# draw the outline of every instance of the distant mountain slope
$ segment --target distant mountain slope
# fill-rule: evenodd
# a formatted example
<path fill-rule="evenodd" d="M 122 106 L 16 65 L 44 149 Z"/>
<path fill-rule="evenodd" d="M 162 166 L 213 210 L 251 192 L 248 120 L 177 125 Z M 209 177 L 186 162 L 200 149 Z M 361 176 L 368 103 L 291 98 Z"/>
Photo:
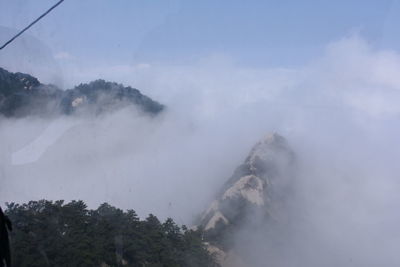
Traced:
<path fill-rule="evenodd" d="M 99 80 L 94 81 L 87 84 L 81 84 L 72 89 L 66 90 L 62 90 L 52 85 L 41 84 L 38 79 L 27 74 L 19 73 L 11 73 L 4 69 L 0 68 L 0 114 L 7 117 L 23 117 L 29 115 L 36 115 L 51 116 L 57 114 L 70 114 L 82 112 L 88 112 L 92 114 L 97 114 L 131 105 L 138 107 L 142 111 L 151 115 L 156 115 L 164 109 L 163 105 L 142 94 L 139 90 L 131 87 L 125 87 L 121 84 Z"/>

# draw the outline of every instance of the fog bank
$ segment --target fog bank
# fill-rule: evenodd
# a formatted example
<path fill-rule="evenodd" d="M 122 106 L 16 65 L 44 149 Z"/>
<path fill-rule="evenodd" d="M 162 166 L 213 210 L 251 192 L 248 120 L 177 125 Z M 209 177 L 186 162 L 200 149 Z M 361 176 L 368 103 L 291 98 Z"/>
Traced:
<path fill-rule="evenodd" d="M 84 81 L 96 78 L 114 80 L 139 89 L 167 106 L 167 111 L 155 118 L 150 118 L 130 108 L 98 117 L 61 117 L 53 121 L 36 118 L 0 119 L 0 202 L 22 202 L 34 199 L 83 199 L 92 207 L 105 201 L 122 208 L 133 208 L 143 217 L 152 212 L 163 218 L 171 215 L 178 223 L 191 224 L 195 215 L 202 211 L 219 188 L 244 159 L 252 145 L 268 132 L 275 131 L 286 137 L 298 156 L 301 166 L 296 182 L 296 211 L 293 215 L 298 224 L 284 240 L 288 246 L 274 254 L 277 266 L 296 266 L 297 261 L 316 266 L 397 266 L 400 262 L 396 249 L 400 239 L 397 228 L 400 218 L 397 214 L 400 168 L 396 161 L 400 158 L 398 137 L 400 133 L 400 54 L 395 51 L 376 50 L 360 37 L 352 36 L 327 45 L 325 53 L 305 66 L 295 69 L 251 69 L 238 66 L 229 57 L 216 55 L 190 66 L 135 65 L 131 66 L 108 66 L 77 73 L 70 69 L 67 76 Z M 258 255 L 264 246 L 257 246 L 250 250 Z M 37 140 L 52 140 L 43 144 Z"/>

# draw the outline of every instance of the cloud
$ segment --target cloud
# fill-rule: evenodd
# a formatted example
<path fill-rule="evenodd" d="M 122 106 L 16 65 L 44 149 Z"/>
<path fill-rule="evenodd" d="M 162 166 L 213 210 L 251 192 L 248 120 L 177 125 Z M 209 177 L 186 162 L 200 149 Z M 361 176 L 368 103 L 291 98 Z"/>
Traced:
<path fill-rule="evenodd" d="M 400 132 L 399 116 L 400 90 L 400 54 L 395 51 L 378 50 L 357 35 L 328 44 L 324 54 L 304 66 L 296 68 L 249 68 L 236 65 L 233 60 L 204 59 L 197 64 L 168 66 L 160 64 L 85 67 L 66 69 L 67 77 L 74 83 L 99 78 L 121 82 L 138 88 L 144 93 L 167 105 L 167 110 L 162 116 L 150 119 L 130 109 L 94 118 L 81 118 L 54 141 L 38 154 L 32 153 L 37 161 L 17 166 L 12 164 L 12 155 L 39 143 L 41 136 L 46 136 L 51 122 L 37 118 L 14 120 L 2 119 L 0 123 L 1 167 L 0 201 L 25 201 L 42 198 L 83 199 L 93 206 L 105 201 L 123 208 L 134 208 L 142 217 L 152 212 L 161 217 L 173 216 L 179 223 L 190 224 L 195 215 L 201 212 L 238 164 L 242 162 L 251 146 L 267 132 L 276 131 L 287 137 L 297 154 L 301 168 L 296 183 L 297 191 L 295 225 L 286 235 L 283 249 L 276 248 L 273 260 L 284 266 L 284 259 L 307 266 L 397 266 L 400 261 L 396 248 L 400 240 L 397 229 L 400 218 L 397 214 L 400 185 L 398 181 L 400 150 L 398 139 Z M 265 260 L 265 245 L 258 249 L 251 247 L 257 259 Z M 60 117 L 55 125 L 68 125 L 71 118 Z M 283 236 L 276 236 L 279 242 Z"/>
<path fill-rule="evenodd" d="M 160 99 L 168 102 L 179 94 L 197 94 L 208 99 L 195 99 L 210 107 L 214 105 L 224 108 L 269 100 L 273 106 L 281 105 L 300 106 L 307 108 L 347 108 L 374 116 L 395 115 L 400 111 L 396 103 L 400 86 L 400 56 L 396 51 L 376 50 L 367 41 L 356 35 L 336 41 L 326 46 L 325 52 L 322 56 L 301 67 L 295 68 L 252 68 L 235 65 L 234 60 L 225 55 L 206 58 L 193 65 L 179 65 L 165 66 L 161 64 L 153 64 L 141 63 L 130 65 L 121 65 L 99 66 L 87 68 L 80 66 L 72 66 L 66 71 L 70 76 L 74 84 L 99 78 L 121 82 L 132 85 L 146 90 Z M 224 101 L 223 105 L 215 101 Z"/>
<path fill-rule="evenodd" d="M 76 58 L 69 53 L 64 51 L 61 52 L 59 52 L 54 55 L 54 58 L 60 60 L 70 60 Z"/>

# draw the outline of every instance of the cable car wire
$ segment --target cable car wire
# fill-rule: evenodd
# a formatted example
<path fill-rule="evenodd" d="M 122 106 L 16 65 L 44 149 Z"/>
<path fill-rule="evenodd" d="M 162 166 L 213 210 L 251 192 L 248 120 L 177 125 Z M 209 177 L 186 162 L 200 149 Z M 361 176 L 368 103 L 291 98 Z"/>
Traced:
<path fill-rule="evenodd" d="M 65 0 L 60 0 L 54 5 L 50 8 L 44 13 L 31 23 L 17 34 L 4 44 L 0 47 L 0 51 L 12 42 L 27 30 L 44 17 L 48 14 Z"/>

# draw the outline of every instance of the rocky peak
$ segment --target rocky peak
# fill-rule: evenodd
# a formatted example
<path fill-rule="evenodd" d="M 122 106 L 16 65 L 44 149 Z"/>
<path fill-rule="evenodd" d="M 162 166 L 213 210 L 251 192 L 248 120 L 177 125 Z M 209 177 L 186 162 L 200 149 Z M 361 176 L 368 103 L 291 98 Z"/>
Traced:
<path fill-rule="evenodd" d="M 276 133 L 270 133 L 272 134 L 267 134 L 264 138 L 255 144 L 254 146 L 251 150 L 246 161 L 247 163 L 252 165 L 253 168 L 254 166 L 254 162 L 256 158 L 258 158 L 264 161 L 267 161 L 276 156 L 275 152 L 281 149 L 282 149 L 286 150 L 287 146 L 287 143 L 285 138 Z"/>
<path fill-rule="evenodd" d="M 290 148 L 285 138 L 276 133 L 271 133 L 257 143 L 251 150 L 245 161 L 234 172 L 231 178 L 223 185 L 222 189 L 210 206 L 202 215 L 199 226 L 205 231 L 205 240 L 211 244 L 224 250 L 229 249 L 229 244 L 234 233 L 242 227 L 251 224 L 256 226 L 264 224 L 272 220 L 279 220 L 283 203 L 293 176 L 294 154 Z"/>

